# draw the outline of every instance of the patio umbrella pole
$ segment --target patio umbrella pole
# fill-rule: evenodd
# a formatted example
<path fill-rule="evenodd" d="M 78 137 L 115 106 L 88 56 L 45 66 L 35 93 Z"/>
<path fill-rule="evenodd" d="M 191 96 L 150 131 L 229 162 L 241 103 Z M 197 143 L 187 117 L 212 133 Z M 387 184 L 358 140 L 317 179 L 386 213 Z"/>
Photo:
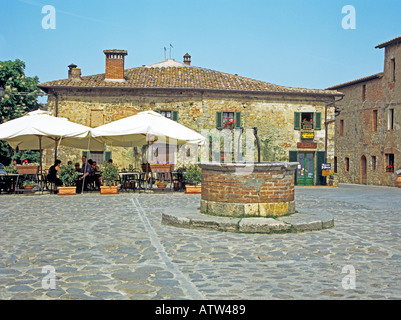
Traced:
<path fill-rule="evenodd" d="M 83 194 L 84 187 L 85 183 L 85 176 L 84 176 L 82 182 L 82 186 L 81 193 Z M 87 154 L 88 156 L 89 155 L 90 142 L 90 138 L 91 138 L 89 135 L 88 144 L 87 150 Z M 84 174 L 85 175 L 88 164 L 88 157 L 87 155 L 87 160 L 86 159 Z"/>
<path fill-rule="evenodd" d="M 149 140 L 147 143 L 146 161 L 146 165 L 145 163 L 146 169 L 146 176 L 145 174 L 146 180 L 146 190 L 148 190 L 148 183 L 149 179 L 148 174 L 148 163 L 149 147 Z"/>
<path fill-rule="evenodd" d="M 43 185 L 42 168 L 42 136 L 38 136 L 39 140 L 40 157 L 40 171 L 41 187 L 43 193 Z"/>

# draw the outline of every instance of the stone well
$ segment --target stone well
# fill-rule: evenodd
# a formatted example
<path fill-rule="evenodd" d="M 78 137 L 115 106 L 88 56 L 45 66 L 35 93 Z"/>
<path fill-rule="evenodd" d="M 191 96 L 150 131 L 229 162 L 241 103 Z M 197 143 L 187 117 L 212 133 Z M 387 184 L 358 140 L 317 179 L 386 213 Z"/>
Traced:
<path fill-rule="evenodd" d="M 298 164 L 295 162 L 263 162 L 259 163 L 205 163 L 199 164 L 202 170 L 202 181 L 201 212 L 214 215 L 239 217 L 248 216 L 271 217 L 277 217 L 295 213 L 294 186 L 294 177 Z"/>

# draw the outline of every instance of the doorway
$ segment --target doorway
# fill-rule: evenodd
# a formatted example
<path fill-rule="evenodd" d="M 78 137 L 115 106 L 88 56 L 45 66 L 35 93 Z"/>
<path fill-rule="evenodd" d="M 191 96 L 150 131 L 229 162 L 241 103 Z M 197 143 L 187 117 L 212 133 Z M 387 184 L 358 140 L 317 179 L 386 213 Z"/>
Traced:
<path fill-rule="evenodd" d="M 361 159 L 360 160 L 360 183 L 366 185 L 367 183 L 367 160 L 365 155 L 362 155 Z"/>
<path fill-rule="evenodd" d="M 313 152 L 298 152 L 298 161 L 299 163 L 297 177 L 297 184 L 301 186 L 313 186 L 314 184 L 314 175 L 315 177 L 314 170 L 315 165 L 314 163 L 315 159 L 314 154 Z"/>

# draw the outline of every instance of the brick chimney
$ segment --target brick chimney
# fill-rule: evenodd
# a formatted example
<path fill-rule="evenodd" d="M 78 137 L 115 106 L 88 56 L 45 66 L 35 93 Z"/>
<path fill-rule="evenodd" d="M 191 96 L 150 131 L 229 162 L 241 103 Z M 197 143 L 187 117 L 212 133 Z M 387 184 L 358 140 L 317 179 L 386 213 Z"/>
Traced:
<path fill-rule="evenodd" d="M 191 57 L 187 52 L 183 57 L 184 61 L 183 59 L 183 63 L 187 65 L 191 65 Z"/>
<path fill-rule="evenodd" d="M 109 50 L 105 50 L 103 51 L 106 56 L 105 79 L 107 81 L 124 81 L 124 64 L 125 56 L 127 55 L 127 51 L 125 50 L 121 50 L 111 49 Z"/>
<path fill-rule="evenodd" d="M 76 67 L 78 66 L 74 64 L 71 64 L 67 67 L 69 68 L 68 73 L 68 79 L 75 80 L 81 80 L 81 69 Z"/>

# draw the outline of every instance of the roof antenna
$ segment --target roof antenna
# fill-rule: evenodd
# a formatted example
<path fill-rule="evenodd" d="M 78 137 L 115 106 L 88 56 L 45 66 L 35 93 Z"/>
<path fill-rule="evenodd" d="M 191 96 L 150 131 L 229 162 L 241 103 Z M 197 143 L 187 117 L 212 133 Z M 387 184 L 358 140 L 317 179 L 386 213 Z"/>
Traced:
<path fill-rule="evenodd" d="M 164 60 L 166 60 L 166 50 L 167 50 L 165 46 L 164 48 Z"/>
<path fill-rule="evenodd" d="M 171 58 L 172 49 L 171 51 L 172 47 L 173 48 L 172 44 L 170 44 L 170 60 Z"/>

